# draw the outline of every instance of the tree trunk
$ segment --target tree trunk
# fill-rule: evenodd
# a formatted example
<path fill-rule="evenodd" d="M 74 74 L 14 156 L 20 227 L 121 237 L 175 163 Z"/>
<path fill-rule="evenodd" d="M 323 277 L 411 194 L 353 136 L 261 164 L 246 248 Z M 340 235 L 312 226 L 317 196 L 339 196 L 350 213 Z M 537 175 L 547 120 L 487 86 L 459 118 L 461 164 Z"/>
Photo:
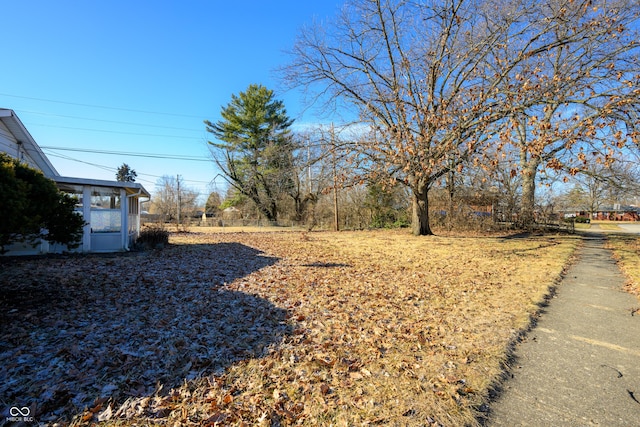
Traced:
<path fill-rule="evenodd" d="M 277 222 L 277 218 L 278 214 L 276 202 L 272 199 L 269 205 L 269 210 L 270 214 L 268 220 L 273 223 Z"/>
<path fill-rule="evenodd" d="M 304 212 L 306 205 L 305 201 L 298 195 L 292 196 L 294 195 L 290 196 L 293 198 L 294 204 L 294 221 L 298 222 L 298 223 L 302 221 L 304 218 Z"/>
<path fill-rule="evenodd" d="M 256 188 L 252 187 L 247 191 L 241 188 L 239 189 L 241 193 L 248 197 L 255 203 L 256 207 L 261 214 L 270 222 L 277 222 L 277 207 L 274 201 L 264 202 L 260 197 Z"/>
<path fill-rule="evenodd" d="M 520 210 L 520 224 L 526 229 L 531 229 L 535 221 L 535 217 L 534 213 L 535 209 L 535 190 L 537 169 L 540 163 L 538 157 L 533 159 L 530 159 L 523 163 L 522 190 L 522 196 Z"/>
<path fill-rule="evenodd" d="M 429 225 L 428 196 L 428 185 L 419 185 L 418 188 L 414 188 L 412 192 L 413 197 L 412 204 L 412 231 L 415 236 L 425 235 L 433 235 Z"/>
<path fill-rule="evenodd" d="M 448 192 L 448 205 L 447 209 L 446 218 L 447 230 L 451 231 L 453 227 L 454 213 L 454 208 L 455 186 L 454 175 L 453 162 L 451 162 L 449 171 L 447 174 L 447 180 L 446 184 Z"/>
<path fill-rule="evenodd" d="M 277 220 L 277 211 L 274 211 L 272 207 L 270 208 L 265 206 L 261 204 L 256 204 L 258 211 L 264 215 L 267 221 L 272 222 L 276 222 Z"/>

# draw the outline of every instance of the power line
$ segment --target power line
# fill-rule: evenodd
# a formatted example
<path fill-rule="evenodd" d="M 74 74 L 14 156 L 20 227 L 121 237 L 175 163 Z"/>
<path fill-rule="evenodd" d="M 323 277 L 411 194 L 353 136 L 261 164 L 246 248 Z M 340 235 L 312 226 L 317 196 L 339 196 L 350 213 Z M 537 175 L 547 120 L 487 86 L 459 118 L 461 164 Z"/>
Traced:
<path fill-rule="evenodd" d="M 66 129 L 87 131 L 108 133 L 141 136 L 159 137 L 179 139 L 200 140 L 202 139 L 200 138 L 189 137 L 172 135 L 157 134 L 153 134 L 119 131 L 98 129 L 84 128 L 54 125 L 49 125 L 34 123 L 30 123 L 30 126 L 37 126 Z"/>
<path fill-rule="evenodd" d="M 73 158 L 65 155 L 52 153 L 48 156 L 60 158 L 85 164 L 99 168 L 108 171 L 112 172 L 116 171 L 116 169 L 112 167 L 97 164 Z"/>
<path fill-rule="evenodd" d="M 75 119 L 108 123 L 129 125 L 162 129 L 181 130 L 193 132 L 202 132 L 204 129 L 196 129 L 168 126 L 145 124 L 129 122 L 101 119 L 92 118 L 68 115 L 56 114 L 52 113 L 33 111 L 19 109 L 18 112 L 31 114 L 42 115 L 51 117 L 70 118 Z"/>
<path fill-rule="evenodd" d="M 202 117 L 193 115 L 181 114 L 176 113 L 162 112 L 143 110 L 132 109 L 128 108 L 105 106 L 101 105 L 78 103 L 55 100 L 40 98 L 15 95 L 10 94 L 0 93 L 0 95 L 10 97 L 33 100 L 55 103 L 62 104 L 104 109 L 113 110 L 133 112 L 162 115 L 166 115 L 184 117 L 197 118 L 202 120 Z"/>
<path fill-rule="evenodd" d="M 201 157 L 171 154 L 147 153 L 123 152 L 117 151 L 88 149 L 64 147 L 46 146 L 41 146 L 40 148 L 49 150 L 64 151 L 81 152 L 98 154 L 102 154 L 124 156 L 151 158 L 192 161 L 211 162 L 211 160 L 206 158 Z"/>
<path fill-rule="evenodd" d="M 111 172 L 116 172 L 117 168 L 85 161 L 73 158 L 65 155 L 57 154 L 50 154 L 51 157 L 56 157 L 75 162 L 86 164 L 92 166 Z M 183 181 L 198 184 L 206 184 L 208 185 L 215 181 L 215 178 L 210 181 L 201 181 L 197 180 L 183 179 Z M 163 176 L 159 176 L 150 174 L 142 173 L 137 173 L 138 176 L 143 176 L 155 178 L 163 178 Z M 146 182 L 150 184 L 155 184 L 155 182 L 150 181 L 146 179 L 139 179 Z"/>
<path fill-rule="evenodd" d="M 67 160 L 85 164 L 91 166 L 111 172 L 116 173 L 117 169 L 111 167 L 90 162 L 84 161 L 67 156 L 58 154 L 49 154 L 49 156 L 54 157 L 61 158 Z M 151 181 L 146 179 L 141 179 L 139 180 L 151 184 L 155 184 Z M 145 174 L 139 174 L 142 175 L 147 175 Z"/>

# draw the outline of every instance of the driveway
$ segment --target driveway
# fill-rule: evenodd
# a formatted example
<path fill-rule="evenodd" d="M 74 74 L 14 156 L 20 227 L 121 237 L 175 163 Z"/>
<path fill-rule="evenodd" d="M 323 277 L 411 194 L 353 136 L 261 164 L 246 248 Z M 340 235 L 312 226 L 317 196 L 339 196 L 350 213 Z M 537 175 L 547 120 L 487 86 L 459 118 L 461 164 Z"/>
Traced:
<path fill-rule="evenodd" d="M 596 223 L 592 223 L 590 228 L 583 231 L 599 233 L 605 232 L 606 233 L 619 233 L 640 234 L 640 222 L 634 222 L 632 223 L 628 222 L 622 223 L 614 223 L 618 228 L 614 230 L 607 229 L 600 227 L 600 224 Z"/>
<path fill-rule="evenodd" d="M 618 224 L 619 226 L 624 232 L 629 233 L 640 234 L 640 223 L 621 223 L 623 224 Z"/>

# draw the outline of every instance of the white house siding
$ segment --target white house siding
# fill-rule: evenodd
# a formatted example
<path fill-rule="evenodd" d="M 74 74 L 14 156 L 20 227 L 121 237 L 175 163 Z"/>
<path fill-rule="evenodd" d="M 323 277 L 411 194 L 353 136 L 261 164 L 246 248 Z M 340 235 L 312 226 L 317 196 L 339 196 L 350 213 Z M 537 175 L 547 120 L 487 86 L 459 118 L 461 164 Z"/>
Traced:
<path fill-rule="evenodd" d="M 58 173 L 14 112 L 8 109 L 0 108 L 0 151 L 4 152 L 43 172 L 45 176 L 52 178 L 59 175 Z"/>
<path fill-rule="evenodd" d="M 18 144 L 17 140 L 4 123 L 5 122 L 0 121 L 0 151 L 9 154 L 10 156 L 20 160 L 34 168 L 40 169 L 34 160 L 26 151 L 23 144 Z"/>
<path fill-rule="evenodd" d="M 11 157 L 18 157 L 18 147 L 17 142 L 15 138 L 9 131 L 5 124 L 0 120 L 0 151 L 7 153 L 13 153 Z"/>
<path fill-rule="evenodd" d="M 37 255 L 47 253 L 49 253 L 49 246 L 46 242 L 42 241 L 34 246 L 29 245 L 25 243 L 15 243 L 4 248 L 7 250 L 7 255 L 14 256 Z"/>
<path fill-rule="evenodd" d="M 140 197 L 149 198 L 150 194 L 140 184 L 60 176 L 16 115 L 12 110 L 0 108 L 0 151 L 8 154 L 43 172 L 45 176 L 55 181 L 59 189 L 78 197 L 77 211 L 82 214 L 86 222 L 80 246 L 71 250 L 65 246 L 40 242 L 35 246 L 17 244 L 10 247 L 9 255 L 18 255 L 71 252 L 104 252 L 125 251 L 129 249 L 138 236 L 140 229 Z M 104 200 L 100 200 L 100 194 L 104 195 Z"/>

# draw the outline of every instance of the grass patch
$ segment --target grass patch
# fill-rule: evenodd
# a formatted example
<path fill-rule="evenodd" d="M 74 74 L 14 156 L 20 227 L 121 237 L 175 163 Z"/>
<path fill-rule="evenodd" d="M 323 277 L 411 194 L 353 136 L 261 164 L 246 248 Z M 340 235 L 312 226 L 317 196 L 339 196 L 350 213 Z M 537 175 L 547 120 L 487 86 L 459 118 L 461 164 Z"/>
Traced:
<path fill-rule="evenodd" d="M 329 233 L 193 233 L 172 236 L 171 243 L 189 248 L 194 244 L 236 242 L 250 246 L 280 261 L 224 286 L 261 297 L 288 311 L 288 322 L 293 332 L 261 358 L 253 358 L 232 364 L 224 373 L 187 382 L 159 403 L 169 422 L 235 425 L 306 425 L 335 426 L 381 424 L 412 426 L 436 424 L 451 426 L 477 425 L 478 407 L 487 400 L 488 390 L 502 372 L 508 346 L 528 322 L 563 271 L 578 241 L 570 236 L 551 236 L 526 238 L 472 237 L 414 237 L 403 231 Z"/>
<path fill-rule="evenodd" d="M 591 224 L 589 223 L 575 223 L 574 225 L 575 229 L 580 230 L 586 230 L 591 228 Z"/>
<path fill-rule="evenodd" d="M 605 220 L 593 220 L 592 219 L 591 224 L 596 224 L 598 225 L 600 229 L 605 230 L 613 231 L 620 230 L 619 223 L 615 221 Z"/>
<path fill-rule="evenodd" d="M 613 231 L 622 229 L 619 226 L 619 225 L 612 223 L 599 223 L 600 228 L 604 230 L 609 230 Z"/>
<path fill-rule="evenodd" d="M 636 296 L 640 299 L 640 236 L 633 235 L 609 234 L 607 237 L 607 246 L 613 250 L 616 259 L 622 271 L 627 277 L 629 281 L 625 289 Z"/>

